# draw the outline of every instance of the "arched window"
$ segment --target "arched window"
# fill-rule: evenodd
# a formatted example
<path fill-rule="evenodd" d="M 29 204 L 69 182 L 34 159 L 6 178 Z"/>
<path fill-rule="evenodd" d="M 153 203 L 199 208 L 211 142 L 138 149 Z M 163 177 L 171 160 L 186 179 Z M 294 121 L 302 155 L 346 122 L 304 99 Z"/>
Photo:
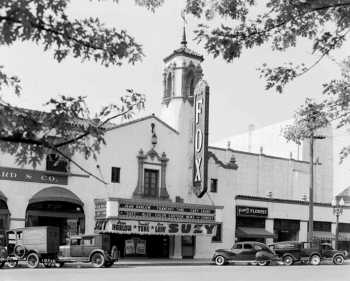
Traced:
<path fill-rule="evenodd" d="M 186 97 L 190 97 L 194 95 L 195 81 L 195 76 L 192 70 L 188 72 L 186 76 L 186 81 L 185 79 L 186 85 L 184 95 Z"/>
<path fill-rule="evenodd" d="M 189 89 L 189 96 L 194 96 L 194 91 L 195 83 L 194 78 L 193 76 L 190 80 Z"/>
<path fill-rule="evenodd" d="M 166 84 L 166 89 L 165 96 L 167 97 L 171 97 L 172 93 L 172 78 L 170 72 L 167 77 Z"/>

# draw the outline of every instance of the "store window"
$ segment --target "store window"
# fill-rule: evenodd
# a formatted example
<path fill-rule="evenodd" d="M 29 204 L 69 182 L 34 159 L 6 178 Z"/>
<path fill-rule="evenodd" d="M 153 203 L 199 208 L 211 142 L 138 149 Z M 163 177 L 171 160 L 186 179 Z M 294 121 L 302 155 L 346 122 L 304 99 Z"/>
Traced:
<path fill-rule="evenodd" d="M 318 231 L 331 232 L 331 222 L 314 221 L 313 224 L 313 229 L 314 231 Z"/>
<path fill-rule="evenodd" d="M 159 171 L 157 170 L 149 169 L 145 169 L 144 172 L 144 196 L 147 197 L 158 197 L 158 192 L 159 186 L 158 188 L 159 180 Z"/>
<path fill-rule="evenodd" d="M 222 224 L 220 223 L 221 224 L 217 224 L 216 229 L 216 235 L 212 237 L 212 242 L 222 242 Z"/>
<path fill-rule="evenodd" d="M 350 233 L 350 224 L 348 223 L 339 223 L 339 232 Z"/>
<path fill-rule="evenodd" d="M 248 227 L 261 228 L 265 228 L 265 218 L 261 218 L 241 217 L 237 217 L 236 226 L 239 227 Z"/>
<path fill-rule="evenodd" d="M 211 178 L 210 188 L 210 192 L 215 193 L 217 193 L 218 179 L 215 178 Z"/>
<path fill-rule="evenodd" d="M 114 183 L 120 183 L 120 168 L 118 167 L 112 167 L 111 172 L 111 182 Z"/>
<path fill-rule="evenodd" d="M 48 154 L 46 158 L 46 170 L 51 171 L 64 172 L 68 172 L 68 161 L 65 160 L 60 158 L 57 154 Z"/>

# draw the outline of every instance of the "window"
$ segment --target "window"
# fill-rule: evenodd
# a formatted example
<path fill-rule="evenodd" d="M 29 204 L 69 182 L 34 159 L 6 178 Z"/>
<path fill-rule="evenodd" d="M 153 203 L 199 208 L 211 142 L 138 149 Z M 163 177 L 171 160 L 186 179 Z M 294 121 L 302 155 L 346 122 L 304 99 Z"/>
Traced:
<path fill-rule="evenodd" d="M 244 244 L 244 247 L 242 248 L 249 250 L 253 249 L 253 246 L 250 244 Z"/>
<path fill-rule="evenodd" d="M 93 237 L 84 237 L 83 240 L 83 245 L 87 246 L 91 246 L 95 245 L 95 238 Z"/>
<path fill-rule="evenodd" d="M 147 197 L 158 197 L 158 180 L 159 172 L 158 170 L 146 169 L 144 171 L 144 196 Z"/>
<path fill-rule="evenodd" d="M 111 172 L 111 182 L 114 183 L 120 183 L 120 168 L 118 167 L 112 167 Z"/>
<path fill-rule="evenodd" d="M 46 158 L 46 170 L 51 171 L 64 172 L 68 172 L 68 163 L 66 160 L 62 159 L 56 154 L 48 154 Z"/>
<path fill-rule="evenodd" d="M 260 251 L 264 249 L 259 245 L 254 245 L 254 249 L 257 251 Z"/>
<path fill-rule="evenodd" d="M 242 249 L 242 244 L 235 244 L 235 246 L 234 244 L 232 248 L 235 249 Z"/>
<path fill-rule="evenodd" d="M 250 227 L 265 228 L 265 218 L 261 218 L 245 217 L 237 217 L 236 226 L 239 227 Z"/>
<path fill-rule="evenodd" d="M 217 224 L 216 229 L 216 235 L 212 237 L 212 242 L 222 242 L 222 224 Z"/>
<path fill-rule="evenodd" d="M 331 222 L 314 221 L 313 224 L 313 230 L 316 231 L 320 231 L 331 232 Z"/>
<path fill-rule="evenodd" d="M 79 238 L 72 238 L 70 241 L 70 245 L 76 246 L 81 244 L 80 241 L 81 243 L 81 239 Z"/>
<path fill-rule="evenodd" d="M 217 191 L 217 187 L 218 179 L 214 178 L 212 178 L 211 181 L 210 188 L 210 192 L 216 193 Z"/>
<path fill-rule="evenodd" d="M 172 79 L 171 74 L 168 74 L 168 76 L 166 82 L 166 90 L 165 97 L 171 97 L 172 95 Z"/>

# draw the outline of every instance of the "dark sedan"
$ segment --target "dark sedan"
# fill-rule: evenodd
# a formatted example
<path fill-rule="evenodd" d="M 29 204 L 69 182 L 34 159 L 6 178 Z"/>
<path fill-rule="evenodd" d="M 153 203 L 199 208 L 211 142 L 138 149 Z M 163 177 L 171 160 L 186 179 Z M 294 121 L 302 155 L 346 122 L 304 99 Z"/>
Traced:
<path fill-rule="evenodd" d="M 267 247 L 265 244 L 253 241 L 248 241 L 242 242 L 235 243 L 231 249 L 217 249 L 214 254 L 212 258 L 216 265 L 220 266 L 229 263 L 238 263 L 242 262 L 247 263 L 251 263 L 259 265 L 268 265 L 275 260 L 277 262 L 281 260 L 274 252 L 274 251 Z"/>

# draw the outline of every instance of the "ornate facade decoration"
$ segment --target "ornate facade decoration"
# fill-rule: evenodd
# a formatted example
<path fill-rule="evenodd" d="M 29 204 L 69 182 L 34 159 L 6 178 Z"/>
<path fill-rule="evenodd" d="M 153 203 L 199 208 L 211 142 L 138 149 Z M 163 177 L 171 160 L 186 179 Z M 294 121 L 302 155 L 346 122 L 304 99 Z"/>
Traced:
<path fill-rule="evenodd" d="M 160 181 L 159 198 L 155 198 L 153 199 L 169 200 L 169 195 L 166 186 L 166 171 L 167 163 L 169 160 L 164 152 L 160 156 L 154 148 L 152 148 L 145 154 L 142 148 L 139 152 L 137 156 L 138 162 L 138 176 L 137 185 L 133 193 L 133 198 L 144 198 L 144 165 L 147 164 L 153 165 L 149 162 L 147 162 L 147 159 L 151 159 L 152 161 L 157 160 L 155 161 L 159 163 L 152 163 L 155 165 L 160 165 Z"/>
<path fill-rule="evenodd" d="M 194 91 L 195 87 L 198 82 L 203 76 L 203 71 L 200 65 L 195 66 L 193 62 L 191 61 L 188 65 L 184 65 L 183 67 L 182 78 L 182 96 L 192 104 L 193 104 Z"/>

